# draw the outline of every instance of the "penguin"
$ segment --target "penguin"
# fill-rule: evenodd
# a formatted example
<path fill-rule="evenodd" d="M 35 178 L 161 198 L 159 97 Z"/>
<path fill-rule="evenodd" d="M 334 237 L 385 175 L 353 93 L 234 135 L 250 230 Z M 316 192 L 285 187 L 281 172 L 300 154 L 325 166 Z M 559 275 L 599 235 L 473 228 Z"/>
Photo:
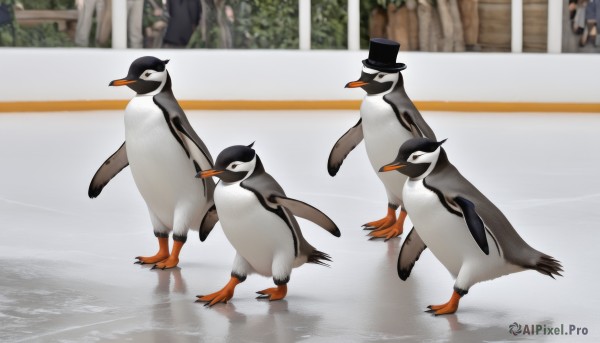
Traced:
<path fill-rule="evenodd" d="M 191 126 L 184 112 L 173 95 L 171 79 L 166 67 L 168 60 L 161 60 L 155 57 L 145 56 L 133 61 L 125 78 L 111 81 L 109 86 L 127 86 L 136 92 L 136 96 L 129 102 L 125 110 L 125 141 L 118 150 L 101 165 L 91 181 L 88 192 L 89 198 L 96 198 L 112 178 L 129 165 L 136 185 L 147 206 L 154 232 L 159 244 L 159 251 L 154 256 L 137 256 L 137 264 L 155 264 L 153 268 L 165 269 L 177 266 L 181 249 L 186 241 L 189 229 L 198 230 L 202 221 L 205 217 L 211 218 L 215 210 L 213 196 L 215 185 L 212 179 L 199 180 L 194 177 L 198 172 L 213 168 L 213 160 L 206 146 Z M 171 253 L 169 249 L 169 232 L 173 232 L 173 245 Z"/>
<path fill-rule="evenodd" d="M 371 231 L 370 236 L 387 240 L 402 234 L 406 212 L 403 205 L 402 188 L 407 177 L 401 174 L 379 173 L 380 168 L 395 157 L 400 146 L 406 141 L 415 137 L 424 137 L 435 139 L 435 135 L 406 93 L 401 71 L 407 68 L 404 63 L 395 63 L 400 46 L 397 42 L 380 38 L 370 40 L 369 57 L 363 61 L 361 79 L 347 84 L 346 88 L 362 88 L 366 93 L 360 108 L 360 118 L 355 126 L 348 130 L 334 145 L 328 159 L 328 173 L 335 177 L 347 155 L 364 139 L 368 157 L 373 168 L 384 185 L 388 199 L 387 214 L 384 218 L 364 224 L 363 228 Z M 396 220 L 396 211 L 400 207 L 399 216 Z"/>
<path fill-rule="evenodd" d="M 219 220 L 225 235 L 236 251 L 230 281 L 220 291 L 207 295 L 198 295 L 197 302 L 204 302 L 209 307 L 221 302 L 225 303 L 232 298 L 236 285 L 244 281 L 248 275 L 255 273 L 265 276 L 272 276 L 276 287 L 257 292 L 259 299 L 267 299 L 271 301 L 283 299 L 287 293 L 287 286 L 292 270 L 306 263 L 311 263 L 327 266 L 331 259 L 329 255 L 316 249 L 305 240 L 294 216 L 298 216 L 314 222 L 336 237 L 340 237 L 341 233 L 335 223 L 321 211 L 304 202 L 287 197 L 282 188 L 272 176 L 266 172 L 260 159 L 252 147 L 253 143 L 248 146 L 239 145 L 228 147 L 218 155 L 214 169 L 204 171 L 198 174 L 200 178 L 209 179 L 212 175 L 220 179 L 216 186 L 214 197 L 217 212 L 212 221 Z M 210 222 L 207 226 L 204 222 L 200 229 L 200 239 L 204 240 L 214 225 Z"/>
<path fill-rule="evenodd" d="M 405 281 L 409 276 L 413 267 L 423 250 L 428 247 L 456 280 L 451 298 L 446 304 L 428 306 L 428 311 L 438 315 L 454 313 L 458 309 L 459 301 L 474 284 L 529 269 L 535 270 L 550 277 L 561 276 L 562 264 L 554 258 L 534 249 L 524 241 L 501 211 L 459 172 L 449 161 L 445 151 L 441 146 L 445 140 L 440 142 L 426 138 L 416 138 L 403 143 L 395 160 L 381 168 L 381 172 L 397 171 L 408 177 L 403 190 L 404 204 L 414 226 L 403 243 L 398 260 L 397 269 L 399 277 Z"/>

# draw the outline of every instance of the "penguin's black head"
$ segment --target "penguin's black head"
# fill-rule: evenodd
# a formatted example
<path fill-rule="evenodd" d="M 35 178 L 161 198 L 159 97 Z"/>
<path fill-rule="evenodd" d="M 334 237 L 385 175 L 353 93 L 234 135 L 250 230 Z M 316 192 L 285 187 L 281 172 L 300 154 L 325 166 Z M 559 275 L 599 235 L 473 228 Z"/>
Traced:
<path fill-rule="evenodd" d="M 407 141 L 400 147 L 398 155 L 393 162 L 382 167 L 378 172 L 386 172 L 395 170 L 412 178 L 422 178 L 428 175 L 433 168 L 429 168 L 437 162 L 441 150 L 442 150 L 441 146 L 446 140 L 438 142 L 427 138 L 414 138 Z"/>
<path fill-rule="evenodd" d="M 213 176 L 216 176 L 225 182 L 235 182 L 243 180 L 252 174 L 255 169 L 257 161 L 257 156 L 255 150 L 252 149 L 253 143 L 248 146 L 238 145 L 229 147 L 222 151 L 218 156 L 215 163 L 214 169 L 204 171 L 199 173 L 197 177 L 205 178 Z"/>
<path fill-rule="evenodd" d="M 146 94 L 155 91 L 165 84 L 168 78 L 168 73 L 166 70 L 166 65 L 170 60 L 161 60 L 155 57 L 149 56 L 145 56 L 139 58 L 132 62 L 128 74 L 125 78 L 111 81 L 108 86 L 127 86 L 139 94 Z"/>
<path fill-rule="evenodd" d="M 378 94 L 388 91 L 395 87 L 398 83 L 403 84 L 403 79 L 400 71 L 381 71 L 364 66 L 359 80 L 347 83 L 345 88 L 361 88 L 371 95 Z"/>

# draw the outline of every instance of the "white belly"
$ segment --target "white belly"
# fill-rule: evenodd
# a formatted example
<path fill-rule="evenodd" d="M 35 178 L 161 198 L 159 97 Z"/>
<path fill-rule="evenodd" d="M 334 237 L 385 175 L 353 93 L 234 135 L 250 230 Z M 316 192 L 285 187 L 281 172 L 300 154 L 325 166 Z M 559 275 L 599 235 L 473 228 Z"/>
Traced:
<path fill-rule="evenodd" d="M 451 213 L 444 207 L 435 193 L 425 188 L 422 180 L 409 180 L 404 187 L 404 204 L 417 232 L 427 246 L 436 257 L 449 271 L 455 278 L 460 274 L 465 281 L 465 289 L 477 282 L 488 280 L 513 272 L 517 271 L 516 267 L 506 263 L 499 253 L 496 244 L 491 236 L 486 232 L 487 241 L 489 248 L 489 255 L 485 255 L 479 247 L 470 232 L 464 219 Z"/>
<path fill-rule="evenodd" d="M 221 225 L 226 236 L 236 250 L 252 267 L 258 273 L 265 276 L 272 276 L 273 259 L 276 255 L 291 267 L 294 260 L 294 249 L 292 233 L 284 221 L 277 215 L 263 208 L 254 193 L 243 188 L 237 183 L 228 184 L 221 182 L 217 185 L 214 197 Z"/>
<path fill-rule="evenodd" d="M 198 228 L 204 208 L 206 204 L 203 185 L 200 179 L 195 178 L 195 170 L 193 164 L 172 134 L 165 119 L 163 112 L 153 103 L 152 96 L 137 96 L 128 103 L 125 114 L 125 125 L 127 154 L 134 180 L 138 189 L 150 210 L 167 228 L 173 229 L 175 215 L 178 207 L 187 208 L 184 215 L 188 218 L 181 218 L 189 228 Z"/>
<path fill-rule="evenodd" d="M 394 161 L 397 156 L 400 146 L 406 141 L 413 138 L 412 134 L 403 127 L 398 120 L 391 106 L 383 100 L 383 96 L 379 95 L 365 96 L 362 103 L 360 112 L 361 114 L 364 138 L 367 154 L 373 168 L 383 183 L 387 191 L 395 195 L 398 199 L 402 200 L 402 188 L 407 178 L 405 175 L 397 172 L 378 172 L 381 167 Z"/>

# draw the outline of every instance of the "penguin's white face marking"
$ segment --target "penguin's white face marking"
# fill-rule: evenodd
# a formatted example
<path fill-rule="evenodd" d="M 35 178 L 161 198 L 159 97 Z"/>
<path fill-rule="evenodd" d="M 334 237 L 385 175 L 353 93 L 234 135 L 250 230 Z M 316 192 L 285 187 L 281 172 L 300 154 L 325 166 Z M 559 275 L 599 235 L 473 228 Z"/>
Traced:
<path fill-rule="evenodd" d="M 413 164 L 429 164 L 429 166 L 424 173 L 414 178 L 414 179 L 419 180 L 423 179 L 431 173 L 435 167 L 437 161 L 442 147 L 438 147 L 435 151 L 431 152 L 415 151 L 409 156 L 408 161 Z"/>
<path fill-rule="evenodd" d="M 367 74 L 374 75 L 373 81 L 380 83 L 391 82 L 393 83 L 392 87 L 389 88 L 394 88 L 397 82 L 399 77 L 399 73 L 390 73 L 379 71 L 367 67 L 363 67 L 362 71 Z"/>
<path fill-rule="evenodd" d="M 247 162 L 239 161 L 234 161 L 229 164 L 226 168 L 226 170 L 236 173 L 239 173 L 246 172 L 246 175 L 240 180 L 238 181 L 242 181 L 249 177 L 252 173 L 253 172 L 256 165 L 256 154 L 252 160 Z"/>
<path fill-rule="evenodd" d="M 159 93 L 165 85 L 167 78 L 168 73 L 166 69 L 163 71 L 158 71 L 150 69 L 146 69 L 139 77 L 139 79 L 145 81 L 150 81 L 159 82 L 160 84 L 156 89 L 146 94 L 149 95 L 155 95 Z"/>
<path fill-rule="evenodd" d="M 160 72 L 155 70 L 150 69 L 146 69 L 140 76 L 139 79 L 147 81 L 165 82 L 167 74 L 166 69 L 164 71 Z"/>

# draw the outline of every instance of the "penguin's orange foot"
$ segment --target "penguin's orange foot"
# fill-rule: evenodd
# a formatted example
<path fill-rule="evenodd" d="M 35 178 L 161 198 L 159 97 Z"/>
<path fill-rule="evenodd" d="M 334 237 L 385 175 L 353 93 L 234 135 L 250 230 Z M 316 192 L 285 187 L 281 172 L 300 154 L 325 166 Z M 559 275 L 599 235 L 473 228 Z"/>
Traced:
<path fill-rule="evenodd" d="M 169 257 L 169 253 L 162 253 L 160 252 L 156 254 L 157 255 L 146 257 L 140 256 L 134 257 L 138 260 L 134 263 L 136 264 L 152 264 L 160 262 L 165 260 Z"/>
<path fill-rule="evenodd" d="M 403 222 L 397 221 L 394 224 L 386 228 L 380 229 L 376 229 L 369 233 L 369 237 L 370 236 L 374 238 L 384 238 L 385 240 L 386 241 L 392 238 L 399 236 L 403 233 Z"/>
<path fill-rule="evenodd" d="M 231 277 L 230 281 L 223 288 L 217 292 L 207 295 L 198 295 L 196 302 L 206 302 L 205 307 L 211 307 L 218 303 L 226 303 L 233 297 L 235 288 L 241 281 L 235 277 Z"/>
<path fill-rule="evenodd" d="M 434 315 L 439 316 L 437 315 L 451 314 L 456 312 L 458 308 L 458 303 L 454 304 L 450 304 L 450 303 L 445 306 L 436 310 L 433 310 L 432 308 L 431 313 L 432 311 Z"/>
<path fill-rule="evenodd" d="M 172 255 L 167 258 L 155 264 L 152 268 L 153 269 L 167 269 L 176 267 L 178 265 L 179 259 L 177 258 Z"/>
<path fill-rule="evenodd" d="M 446 303 L 438 305 L 431 305 L 427 306 L 429 312 L 434 312 L 443 308 L 447 306 L 448 306 L 449 302 L 446 302 Z"/>
<path fill-rule="evenodd" d="M 458 308 L 459 302 L 461 296 L 455 291 L 452 295 L 450 299 L 447 303 L 438 305 L 432 305 L 428 306 L 428 311 L 426 312 L 430 312 L 436 315 L 451 314 L 456 312 Z"/>
<path fill-rule="evenodd" d="M 232 298 L 234 293 L 232 289 L 223 288 L 219 291 L 205 296 L 198 295 L 196 302 L 206 302 L 205 306 L 210 307 L 218 303 L 226 303 Z"/>
<path fill-rule="evenodd" d="M 373 221 L 362 225 L 363 229 L 366 230 L 384 229 L 387 228 L 391 226 L 396 222 L 396 218 L 394 213 L 390 214 L 392 215 L 389 214 L 385 217 L 379 220 Z"/>
<path fill-rule="evenodd" d="M 373 221 L 362 225 L 365 230 L 385 229 L 393 225 L 396 221 L 395 209 L 390 207 L 388 207 L 387 215 L 383 218 L 379 220 Z"/>
<path fill-rule="evenodd" d="M 278 285 L 278 287 L 274 288 L 269 288 L 261 291 L 255 292 L 260 295 L 256 298 L 259 299 L 267 299 L 270 301 L 280 300 L 284 298 L 286 296 L 287 292 L 287 285 L 283 284 L 285 285 Z"/>

